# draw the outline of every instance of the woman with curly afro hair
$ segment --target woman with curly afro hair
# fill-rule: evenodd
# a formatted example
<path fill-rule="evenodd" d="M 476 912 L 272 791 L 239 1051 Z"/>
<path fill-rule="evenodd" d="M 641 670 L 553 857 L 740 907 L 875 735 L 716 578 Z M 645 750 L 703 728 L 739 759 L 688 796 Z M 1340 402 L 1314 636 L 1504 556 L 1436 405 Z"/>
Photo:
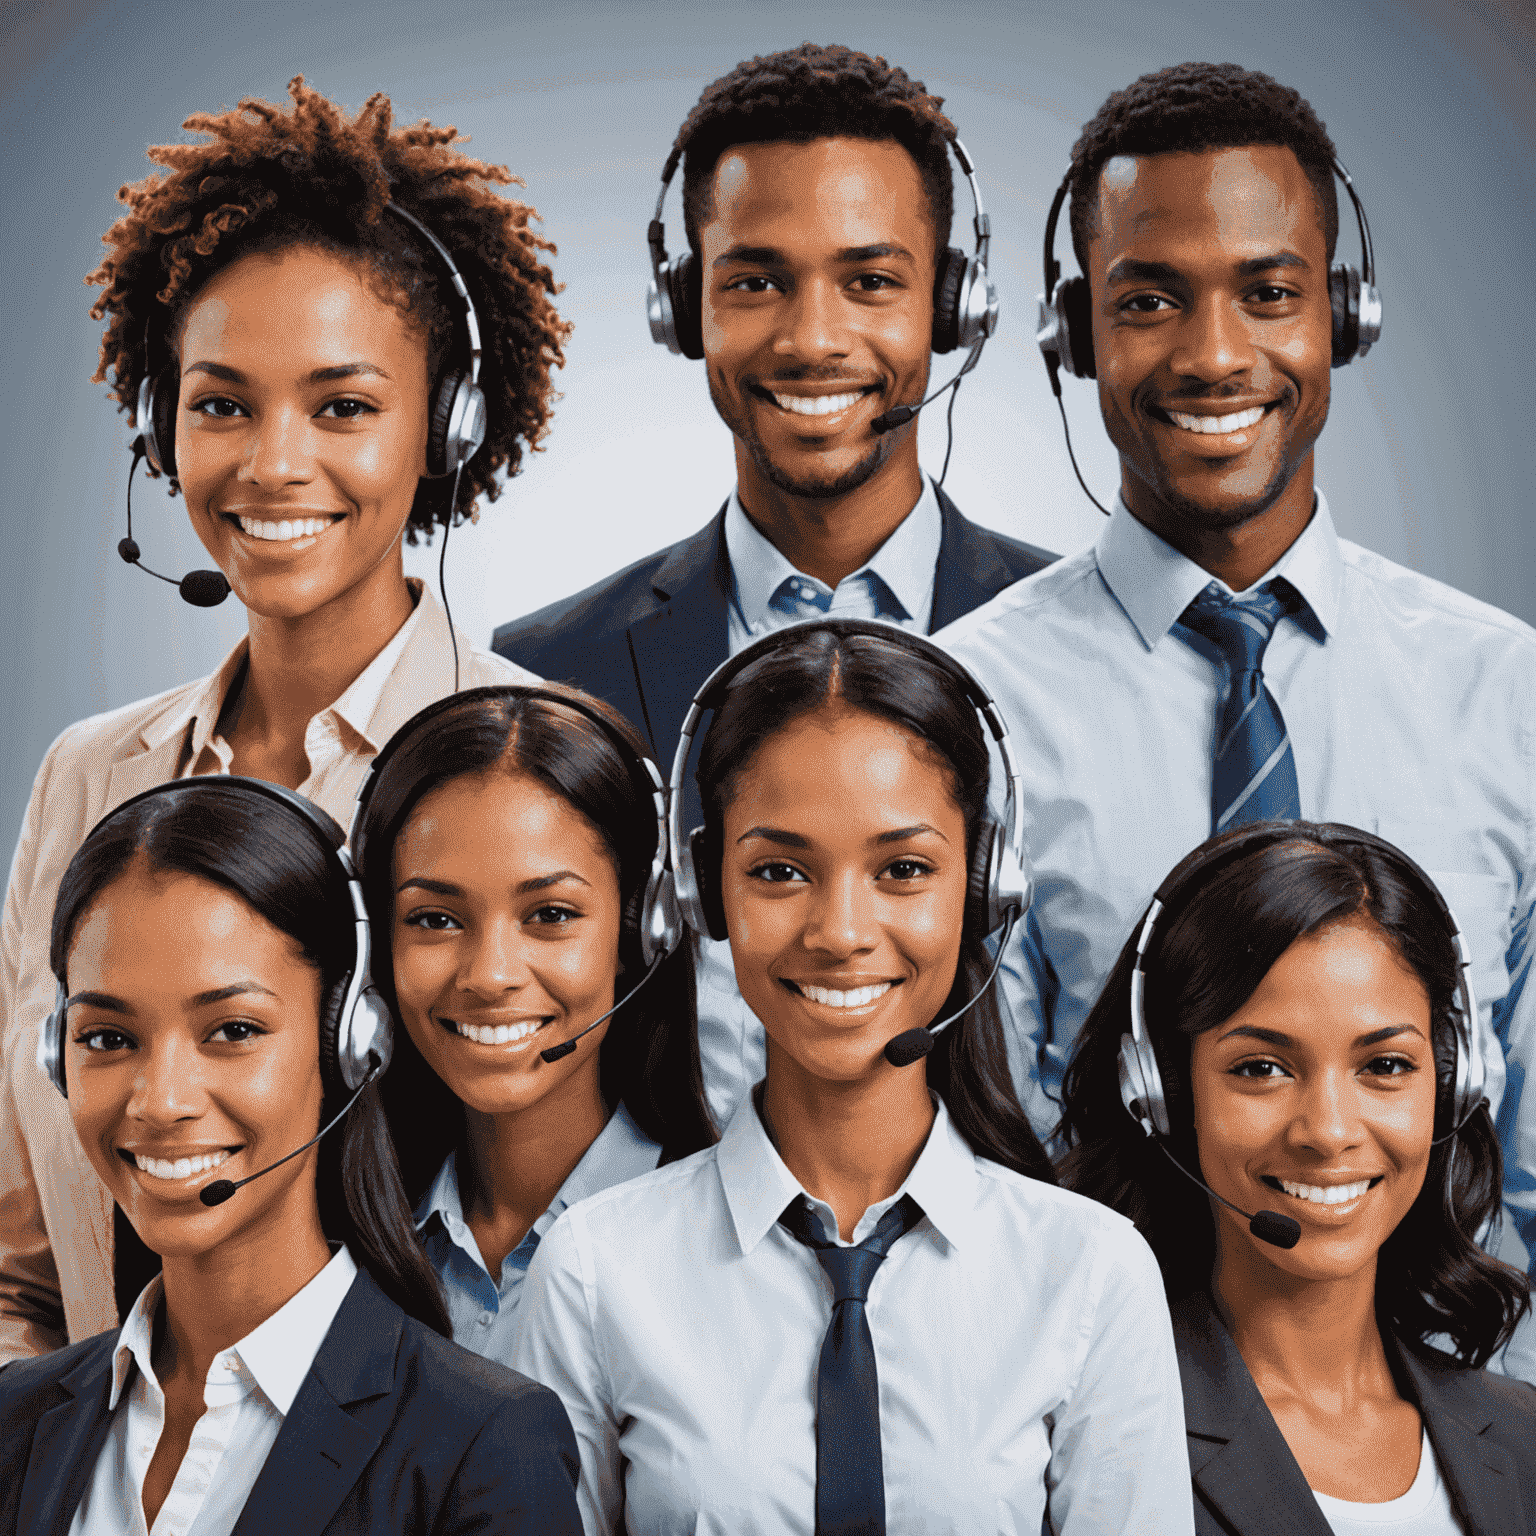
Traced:
<path fill-rule="evenodd" d="M 69 727 L 52 746 L 35 782 L 6 894 L 0 947 L 0 1023 L 7 1046 L 0 1095 L 0 1360 L 39 1353 L 112 1327 L 145 1280 L 146 1257 L 77 1147 L 64 1104 L 35 1068 L 33 1042 L 54 1001 L 46 948 L 57 883 L 85 832 L 109 809 L 156 782 L 229 771 L 297 788 L 344 824 L 369 759 L 408 717 L 455 687 L 534 680 L 528 672 L 468 644 L 427 588 L 405 577 L 401 545 L 475 515 L 547 431 L 552 382 L 569 329 L 553 308 L 552 245 L 533 231 L 534 210 L 497 192 L 513 174 L 459 152 L 453 127 L 394 127 L 389 99 L 378 93 L 351 117 L 298 78 L 288 108 L 256 99 L 184 122 L 203 141 L 150 148 L 161 171 L 119 192 L 128 210 L 107 232 L 93 315 L 107 320 L 98 373 L 125 412 L 148 406 L 136 419 L 152 474 L 165 474 L 217 568 L 184 584 L 190 598 L 220 601 L 224 581 L 248 610 L 248 633 L 211 676 Z M 480 446 L 455 394 L 477 351 L 484 431 Z M 466 439 L 467 459 L 455 466 L 445 438 Z M 463 277 L 465 300 L 436 241 Z"/>

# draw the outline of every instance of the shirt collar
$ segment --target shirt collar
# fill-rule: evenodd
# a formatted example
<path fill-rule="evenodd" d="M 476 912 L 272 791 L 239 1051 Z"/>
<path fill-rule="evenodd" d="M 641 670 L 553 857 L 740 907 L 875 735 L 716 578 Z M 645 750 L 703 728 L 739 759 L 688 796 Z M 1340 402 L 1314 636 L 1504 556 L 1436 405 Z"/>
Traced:
<path fill-rule="evenodd" d="M 1133 517 L 1122 498 L 1117 497 L 1111 516 L 1094 549 L 1099 571 L 1114 597 L 1134 623 L 1147 649 L 1154 649 L 1191 602 L 1214 578 Z M 1283 575 L 1307 603 L 1326 635 L 1335 629 L 1341 598 L 1343 571 L 1337 536 L 1325 498 L 1317 491 L 1313 516 L 1301 534 L 1256 585 Z"/>
<path fill-rule="evenodd" d="M 795 1198 L 811 1198 L 784 1163 L 765 1131 L 752 1092 L 739 1103 L 717 1147 L 717 1166 L 742 1253 L 750 1253 Z M 943 1239 L 958 1248 L 975 1237 L 978 1182 L 975 1154 L 954 1125 L 941 1098 L 934 1094 L 935 1120 L 925 1144 L 908 1177 L 889 1203 L 910 1193 Z"/>
<path fill-rule="evenodd" d="M 276 1312 L 232 1348 L 273 1406 L 286 1417 L 358 1269 L 344 1243 L 321 1271 Z M 113 1376 L 108 1408 L 115 1411 L 134 1364 L 149 1381 L 159 1386 L 152 1364 L 153 1329 L 163 1295 L 162 1276 L 156 1275 L 140 1294 L 121 1330 L 113 1359 Z"/>
<path fill-rule="evenodd" d="M 540 1236 L 567 1207 L 616 1184 L 626 1182 L 656 1168 L 661 1148 L 636 1123 L 622 1101 L 532 1228 Z M 461 1243 L 472 1241 L 464 1217 L 454 1152 L 448 1156 L 412 1217 L 418 1230 L 423 1229 L 435 1213 L 450 1236 Z"/>
<path fill-rule="evenodd" d="M 911 619 L 929 606 L 942 536 L 942 515 L 933 483 L 925 474 L 922 491 L 914 507 L 856 575 L 873 571 L 905 611 L 900 617 Z M 738 490 L 733 490 L 727 507 L 724 533 L 739 609 L 748 629 L 758 632 L 770 601 L 787 577 L 802 574 L 750 520 L 740 500 Z"/>

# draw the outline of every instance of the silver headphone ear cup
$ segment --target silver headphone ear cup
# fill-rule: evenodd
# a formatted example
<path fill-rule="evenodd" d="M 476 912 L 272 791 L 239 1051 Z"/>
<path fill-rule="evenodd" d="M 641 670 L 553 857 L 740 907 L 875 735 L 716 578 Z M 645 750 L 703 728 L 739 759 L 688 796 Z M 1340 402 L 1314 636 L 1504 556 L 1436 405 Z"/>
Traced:
<path fill-rule="evenodd" d="M 958 312 L 958 347 L 968 349 L 996 333 L 1000 307 L 996 288 L 980 258 L 973 257 L 968 261 L 959 299 Z"/>
<path fill-rule="evenodd" d="M 37 1062 L 39 1069 L 64 1097 L 68 1098 L 64 1038 L 67 1022 L 67 1000 L 63 984 L 56 981 L 56 1004 L 41 1026 L 37 1048 Z"/>
<path fill-rule="evenodd" d="M 364 985 L 338 1031 L 336 1066 L 343 1083 L 350 1092 L 358 1089 L 376 1064 L 380 1074 L 387 1067 L 392 1056 L 393 1038 L 393 1019 L 389 1007 L 369 978 Z"/>
<path fill-rule="evenodd" d="M 465 379 L 457 390 L 450 416 L 446 445 L 447 468 L 451 471 L 468 462 L 484 443 L 487 427 L 487 412 L 484 394 L 478 386 L 470 383 Z"/>
<path fill-rule="evenodd" d="M 1018 921 L 1027 913 L 1032 902 L 1033 888 L 1032 876 L 1026 861 L 1022 862 L 1008 838 L 1005 829 L 999 824 L 996 828 L 992 867 L 992 889 L 989 895 L 989 915 L 994 929 L 1002 925 L 1010 909 L 1016 911 Z"/>
<path fill-rule="evenodd" d="M 642 958 L 647 967 L 673 951 L 681 940 L 683 923 L 673 873 L 663 865 L 654 866 L 649 879 L 640 921 L 640 938 Z"/>
<path fill-rule="evenodd" d="M 664 346 L 675 355 L 681 355 L 681 348 L 678 342 L 670 295 L 665 281 L 659 283 L 654 277 L 648 285 L 646 301 L 648 322 L 652 339 L 655 344 Z"/>
<path fill-rule="evenodd" d="M 1154 1136 L 1154 1128 L 1147 1108 L 1148 1094 L 1141 1073 L 1133 1037 L 1126 1032 L 1121 1038 L 1117 1062 L 1117 1075 L 1122 1105 L 1149 1137 Z"/>

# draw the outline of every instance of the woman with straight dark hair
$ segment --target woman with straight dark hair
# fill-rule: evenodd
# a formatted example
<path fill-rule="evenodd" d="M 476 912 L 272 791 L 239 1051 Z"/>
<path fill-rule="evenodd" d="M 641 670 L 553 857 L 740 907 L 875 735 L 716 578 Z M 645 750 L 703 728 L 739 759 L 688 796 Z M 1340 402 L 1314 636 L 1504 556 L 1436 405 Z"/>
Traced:
<path fill-rule="evenodd" d="M 639 922 L 662 827 L 658 780 L 633 729 L 609 705 L 573 689 L 551 686 L 482 687 L 439 702 L 406 723 L 380 754 L 360 797 L 355 846 L 376 937 L 375 977 L 398 1017 L 397 1064 L 382 1088 L 386 1113 L 426 1250 L 446 1293 L 455 1341 L 496 1359 L 509 1358 L 523 1276 L 543 1235 L 568 1204 L 711 1144 L 716 1137 L 703 1094 L 693 1014 L 692 968 L 686 947 L 646 962 Z"/>
<path fill-rule="evenodd" d="M 575 1531 L 575 1446 L 555 1396 L 450 1344 L 442 1299 L 410 1224 L 380 1107 L 377 1080 L 390 1058 L 389 1016 L 367 992 L 368 927 L 356 921 L 341 829 L 321 810 L 279 785 L 223 776 L 161 786 L 125 803 L 88 836 L 62 877 L 49 949 L 59 997 L 39 1048 L 39 1066 L 64 1097 L 88 1160 L 163 1269 L 141 1292 L 122 1327 L 0 1373 L 0 1533 L 194 1530 L 200 1536 L 242 1532 Z"/>
<path fill-rule="evenodd" d="M 1530 1306 L 1527 1277 L 1483 1251 L 1477 1237 L 1499 1208 L 1502 1159 L 1486 1102 L 1464 943 L 1430 878 L 1390 843 L 1346 826 L 1297 822 L 1245 826 L 1201 845 L 1169 875 L 1094 1005 L 1065 1081 L 1063 1182 L 1130 1216 L 1158 1256 L 1173 1309 L 1199 1532 L 1353 1536 L 1390 1530 L 1409 1536 L 1508 1536 L 1536 1532 L 1536 1388 L 1483 1370 Z"/>
<path fill-rule="evenodd" d="M 1189 1532 L 1189 1484 L 1179 1471 L 1178 1386 L 1168 1322 L 1153 1259 L 1126 1221 L 1060 1190 L 1011 1088 L 985 942 L 1028 904 L 1017 831 L 989 818 L 987 727 L 1006 732 L 980 685 L 931 642 L 881 624 L 831 620 L 792 627 L 745 650 L 706 682 L 684 728 L 679 765 L 704 710 L 714 710 L 697 771 L 706 821 L 686 843 L 674 808 L 671 845 L 680 906 L 695 930 L 729 940 L 738 986 L 767 1035 L 767 1077 L 737 1108 L 717 1147 L 576 1205 L 548 1233 L 530 1270 L 514 1363 L 562 1393 L 582 1447 L 582 1513 L 588 1533 L 1008 1532 Z"/>

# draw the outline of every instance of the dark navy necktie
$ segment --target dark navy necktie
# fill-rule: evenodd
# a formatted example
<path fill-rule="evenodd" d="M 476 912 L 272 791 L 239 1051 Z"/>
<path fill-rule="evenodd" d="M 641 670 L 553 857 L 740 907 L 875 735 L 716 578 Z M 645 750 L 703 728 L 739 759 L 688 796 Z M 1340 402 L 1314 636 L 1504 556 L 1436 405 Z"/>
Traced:
<path fill-rule="evenodd" d="M 831 1281 L 834 1294 L 833 1310 L 822 1346 L 817 1378 L 815 1536 L 885 1536 L 885 1514 L 877 1367 L 865 1304 L 872 1278 L 893 1244 L 923 1218 L 917 1202 L 908 1194 L 883 1215 L 873 1235 L 856 1247 L 840 1247 L 813 1234 L 813 1214 L 802 1198 L 797 1198 L 778 1220 L 800 1242 L 813 1249 Z"/>
<path fill-rule="evenodd" d="M 1264 819 L 1298 819 L 1301 813 L 1293 752 L 1279 707 L 1263 680 L 1263 656 L 1279 619 L 1303 606 L 1301 598 L 1283 578 L 1276 578 L 1249 596 L 1238 600 L 1211 583 L 1186 608 L 1179 623 L 1215 644 L 1225 661 L 1228 686 L 1218 712 L 1212 795 L 1212 833 Z"/>

